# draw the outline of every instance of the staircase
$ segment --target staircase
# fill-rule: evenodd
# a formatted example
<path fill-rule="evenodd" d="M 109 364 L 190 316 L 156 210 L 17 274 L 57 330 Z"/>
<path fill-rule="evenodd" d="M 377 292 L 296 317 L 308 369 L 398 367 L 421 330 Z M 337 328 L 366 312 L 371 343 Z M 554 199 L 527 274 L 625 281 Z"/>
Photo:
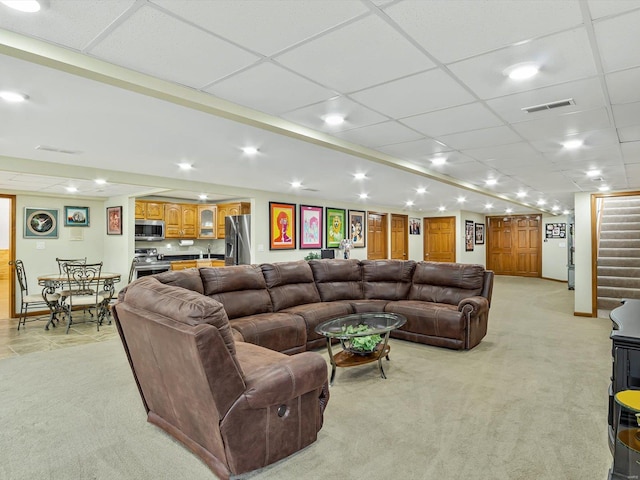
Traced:
<path fill-rule="evenodd" d="M 603 201 L 600 224 L 600 232 L 597 265 L 597 301 L 598 309 L 607 310 L 620 306 L 620 300 L 624 298 L 640 299 L 640 196 L 629 196 L 625 197 L 605 197 Z"/>

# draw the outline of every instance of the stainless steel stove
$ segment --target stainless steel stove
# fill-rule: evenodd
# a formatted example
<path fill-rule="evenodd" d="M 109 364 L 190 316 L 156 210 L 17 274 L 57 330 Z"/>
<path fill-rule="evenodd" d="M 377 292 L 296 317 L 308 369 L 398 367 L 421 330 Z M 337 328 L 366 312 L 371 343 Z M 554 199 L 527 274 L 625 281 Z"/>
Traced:
<path fill-rule="evenodd" d="M 164 259 L 163 255 L 158 253 L 156 248 L 135 248 L 135 254 L 136 262 L 134 268 L 134 273 L 133 278 L 136 279 L 145 276 L 164 272 L 170 270 L 170 261 Z"/>

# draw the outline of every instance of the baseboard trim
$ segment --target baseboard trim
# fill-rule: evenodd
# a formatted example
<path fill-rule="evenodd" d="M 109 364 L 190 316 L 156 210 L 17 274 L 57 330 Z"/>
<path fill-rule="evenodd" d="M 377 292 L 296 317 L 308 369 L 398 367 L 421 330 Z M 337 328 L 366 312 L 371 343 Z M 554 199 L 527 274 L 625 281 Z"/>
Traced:
<path fill-rule="evenodd" d="M 545 277 L 541 277 L 542 279 L 547 280 L 563 283 L 568 283 L 568 281 L 566 280 L 561 280 L 553 278 Z"/>
<path fill-rule="evenodd" d="M 597 316 L 592 313 L 588 312 L 574 312 L 574 316 L 583 317 L 592 317 L 592 318 Z"/>

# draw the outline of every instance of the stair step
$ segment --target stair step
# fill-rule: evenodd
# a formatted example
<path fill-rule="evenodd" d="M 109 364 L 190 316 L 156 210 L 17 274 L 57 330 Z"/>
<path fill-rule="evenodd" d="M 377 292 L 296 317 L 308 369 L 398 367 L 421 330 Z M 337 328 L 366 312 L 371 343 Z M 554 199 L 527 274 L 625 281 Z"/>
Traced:
<path fill-rule="evenodd" d="M 620 238 L 602 239 L 601 237 L 600 244 L 600 249 L 606 248 L 627 249 L 640 249 L 640 238 L 624 239 L 626 238 Z"/>
<path fill-rule="evenodd" d="M 600 247 L 598 254 L 599 257 L 619 257 L 640 258 L 640 248 L 626 248 L 622 249 L 616 248 L 604 248 Z"/>
<path fill-rule="evenodd" d="M 640 222 L 611 222 L 604 224 L 601 223 L 601 232 L 606 231 L 620 231 L 627 230 L 640 231 Z"/>
<path fill-rule="evenodd" d="M 640 213 L 632 213 L 612 214 L 603 212 L 601 219 L 601 224 L 616 223 L 623 223 L 636 222 L 640 221 Z"/>
<path fill-rule="evenodd" d="M 640 289 L 619 287 L 597 286 L 597 294 L 598 298 L 602 297 L 619 298 L 625 298 L 640 299 Z"/>
<path fill-rule="evenodd" d="M 599 257 L 597 261 L 598 268 L 599 267 L 640 267 L 640 258 L 616 257 Z"/>
<path fill-rule="evenodd" d="M 597 270 L 598 276 L 609 277 L 627 277 L 636 278 L 640 279 L 640 267 L 626 266 L 608 266 L 598 265 Z"/>
<path fill-rule="evenodd" d="M 621 298 L 598 297 L 597 302 L 597 308 L 604 310 L 611 310 L 618 307 L 622 305 Z"/>
<path fill-rule="evenodd" d="M 634 240 L 636 239 L 640 239 L 640 230 L 636 231 L 632 230 L 611 230 L 607 231 L 605 230 L 600 233 L 600 240 L 619 239 L 630 239 Z"/>
<path fill-rule="evenodd" d="M 614 208 L 636 207 L 640 207 L 640 196 L 625 196 L 627 197 L 614 199 L 615 198 L 604 198 L 604 205 L 605 209 Z"/>
<path fill-rule="evenodd" d="M 638 290 L 640 293 L 640 278 L 636 278 L 613 276 L 598 276 L 598 287 L 624 288 L 628 288 Z"/>

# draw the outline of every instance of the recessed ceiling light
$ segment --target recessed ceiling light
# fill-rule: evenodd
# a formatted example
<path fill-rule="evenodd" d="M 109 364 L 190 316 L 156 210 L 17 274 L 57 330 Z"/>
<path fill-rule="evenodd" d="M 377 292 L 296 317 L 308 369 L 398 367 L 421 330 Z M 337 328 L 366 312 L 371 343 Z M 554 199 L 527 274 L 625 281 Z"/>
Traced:
<path fill-rule="evenodd" d="M 537 201 L 537 205 L 542 206 L 540 205 L 544 205 L 546 204 L 546 200 L 542 199 L 540 199 Z"/>
<path fill-rule="evenodd" d="M 588 177 L 595 177 L 600 175 L 601 174 L 601 170 L 597 170 L 593 169 L 595 170 L 590 170 L 586 173 Z"/>
<path fill-rule="evenodd" d="M 362 180 L 367 178 L 365 173 L 357 173 L 353 175 L 356 180 Z"/>
<path fill-rule="evenodd" d="M 189 170 L 193 168 L 193 167 L 191 164 L 184 162 L 178 164 L 179 168 L 183 170 Z"/>
<path fill-rule="evenodd" d="M 70 193 L 74 193 L 78 191 L 79 190 L 75 187 L 71 186 L 70 187 L 66 187 L 66 191 Z"/>
<path fill-rule="evenodd" d="M 208 198 L 207 194 L 201 194 L 197 197 L 201 200 L 206 200 Z"/>
<path fill-rule="evenodd" d="M 41 2 L 42 0 L 40 2 L 36 0 L 0 0 L 0 2 L 6 6 L 15 10 L 20 11 L 26 13 L 35 13 L 41 10 L 42 7 Z"/>
<path fill-rule="evenodd" d="M 366 193 L 361 193 L 360 195 L 359 193 L 359 198 L 362 199 L 366 199 L 368 198 L 368 194 Z"/>
<path fill-rule="evenodd" d="M 422 194 L 426 193 L 426 188 L 422 187 L 418 188 L 417 187 L 416 191 L 418 194 Z"/>
<path fill-rule="evenodd" d="M 437 209 L 441 212 L 444 212 L 446 210 L 445 206 L 441 206 Z"/>
<path fill-rule="evenodd" d="M 406 202 L 405 205 L 408 206 L 413 206 L 414 204 L 414 202 L 410 200 Z"/>
<path fill-rule="evenodd" d="M 457 198 L 457 202 L 459 203 L 463 203 L 467 200 L 466 199 L 464 196 L 460 196 Z"/>
<path fill-rule="evenodd" d="M 104 185 L 108 182 L 106 180 L 102 179 L 96 179 L 94 182 L 99 185 Z"/>
<path fill-rule="evenodd" d="M 301 188 L 302 184 L 300 181 L 293 181 L 292 183 L 291 181 L 291 186 L 294 188 Z"/>
<path fill-rule="evenodd" d="M 506 208 L 505 211 L 507 213 L 512 213 L 513 211 L 513 209 L 511 208 Z"/>
<path fill-rule="evenodd" d="M 520 63 L 507 68 L 504 72 L 507 76 L 513 80 L 525 80 L 530 78 L 536 75 L 539 71 L 539 65 L 532 63 Z"/>
<path fill-rule="evenodd" d="M 527 196 L 527 193 L 528 192 L 520 190 L 522 191 L 518 191 L 517 194 L 516 194 L 518 198 L 523 198 Z"/>
<path fill-rule="evenodd" d="M 570 214 L 570 211 L 566 209 L 565 209 L 562 213 L 566 215 Z"/>
<path fill-rule="evenodd" d="M 486 181 L 486 185 L 491 186 L 498 184 L 496 179 L 489 179 L 487 180 Z"/>
<path fill-rule="evenodd" d="M 486 203 L 485 206 L 486 209 L 491 209 L 493 208 L 493 204 L 491 203 Z"/>
<path fill-rule="evenodd" d="M 243 154 L 244 153 L 248 155 L 254 155 L 258 153 L 258 149 L 255 147 L 252 146 L 242 147 Z"/>
<path fill-rule="evenodd" d="M 432 165 L 440 166 L 445 164 L 447 159 L 445 158 L 447 157 L 436 157 L 431 160 Z"/>
<path fill-rule="evenodd" d="M 570 140 L 562 143 L 563 147 L 570 150 L 572 149 L 576 149 L 582 146 L 584 141 L 577 139 L 574 140 Z"/>
<path fill-rule="evenodd" d="M 18 103 L 26 101 L 29 98 L 28 95 L 22 93 L 10 91 L 0 91 L 0 98 L 5 101 L 11 103 Z"/>
<path fill-rule="evenodd" d="M 552 211 L 556 211 L 560 210 L 560 207 L 558 205 L 554 205 L 552 208 Z"/>
<path fill-rule="evenodd" d="M 602 191 L 609 191 L 610 189 L 610 187 L 605 185 L 603 185 L 597 188 L 599 189 L 597 190 Z"/>
<path fill-rule="evenodd" d="M 345 122 L 345 118 L 343 115 L 337 114 L 332 114 L 324 117 L 324 122 L 328 125 L 332 126 L 336 126 L 340 125 Z"/>

